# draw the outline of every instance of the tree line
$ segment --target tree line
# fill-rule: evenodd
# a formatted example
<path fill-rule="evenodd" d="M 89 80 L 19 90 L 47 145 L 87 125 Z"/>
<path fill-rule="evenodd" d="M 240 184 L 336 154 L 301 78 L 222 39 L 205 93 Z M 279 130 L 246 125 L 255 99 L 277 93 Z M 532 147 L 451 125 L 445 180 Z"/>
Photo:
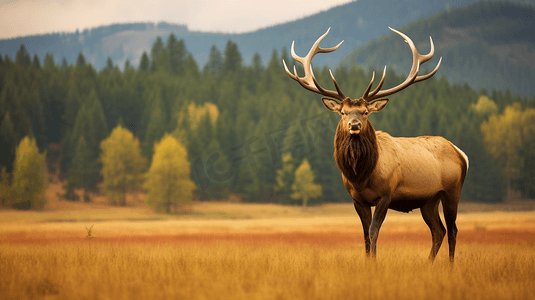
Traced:
<path fill-rule="evenodd" d="M 156 156 L 155 150 L 169 135 L 185 148 L 184 160 L 176 163 L 190 165 L 190 177 L 195 187 L 193 197 L 201 200 L 226 198 L 230 193 L 240 195 L 245 201 L 293 204 L 351 201 L 341 182 L 340 175 L 332 157 L 334 134 L 339 117 L 323 107 L 318 96 L 306 91 L 286 75 L 282 66 L 282 58 L 291 66 L 295 64 L 284 48 L 280 51 L 274 49 L 266 66 L 257 53 L 248 65 L 243 60 L 236 44 L 229 40 L 222 52 L 215 46 L 211 47 L 208 61 L 201 69 L 184 43 L 172 34 L 167 39 L 157 38 L 149 52 L 144 52 L 136 70 L 127 60 L 122 70 L 109 59 L 105 68 L 97 72 L 80 52 L 75 65 L 56 64 L 53 56 L 48 54 L 42 63 L 21 45 L 14 61 L 0 56 L 0 166 L 5 167 L 6 181 L 13 185 L 16 149 L 25 137 L 34 139 L 40 153 L 46 153 L 47 170 L 65 180 L 66 200 L 75 200 L 75 189 L 82 188 L 91 193 L 104 193 L 111 190 L 107 186 L 103 143 L 119 127 L 131 133 L 139 148 L 140 158 L 137 165 L 118 172 L 148 174 Z M 466 179 L 462 200 L 500 202 L 508 186 L 530 196 L 534 191 L 534 178 L 530 166 L 533 149 L 529 136 L 510 150 L 518 153 L 514 172 L 507 171 L 509 155 L 498 155 L 492 149 L 493 140 L 482 133 L 482 123 L 493 123 L 511 107 L 524 113 L 535 103 L 507 92 L 476 90 L 467 85 L 451 84 L 439 72 L 437 76 L 393 95 L 388 108 L 370 117 L 375 128 L 397 136 L 442 135 L 458 146 L 470 157 L 470 170 Z M 372 75 L 355 65 L 338 67 L 333 72 L 343 90 L 352 97 L 362 95 Z M 331 85 L 328 67 L 315 68 L 316 77 L 325 86 Z M 385 89 L 398 84 L 406 77 L 390 72 L 386 75 Z M 483 97 L 496 106 L 491 112 L 481 113 L 477 106 Z M 156 183 L 145 178 L 145 184 L 123 184 L 123 192 L 143 186 L 150 193 L 150 185 Z M 509 130 L 534 127 L 531 119 L 525 118 Z M 109 195 L 111 203 L 122 204 L 116 192 Z M 83 199 L 90 201 L 89 192 Z"/>

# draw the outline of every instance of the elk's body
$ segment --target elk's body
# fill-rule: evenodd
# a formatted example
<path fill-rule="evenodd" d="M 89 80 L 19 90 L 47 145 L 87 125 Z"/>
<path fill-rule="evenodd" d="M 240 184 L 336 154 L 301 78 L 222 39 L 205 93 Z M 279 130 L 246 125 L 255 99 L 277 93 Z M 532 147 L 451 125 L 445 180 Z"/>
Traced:
<path fill-rule="evenodd" d="M 420 64 L 430 59 L 435 51 L 431 40 L 432 51 L 426 55 L 420 55 L 416 50 L 411 40 L 401 33 L 391 29 L 405 38 L 413 53 L 413 66 L 408 78 L 400 85 L 385 91 L 380 90 L 384 81 L 385 71 L 377 88 L 370 93 L 373 77 L 362 98 L 352 99 L 344 96 L 331 73 L 337 91 L 325 90 L 319 85 L 314 77 L 310 63 L 313 56 L 318 53 L 335 51 L 341 45 L 328 49 L 319 48 L 319 43 L 328 33 L 319 38 L 307 56 L 303 58 L 297 56 L 292 48 L 292 56 L 304 65 L 306 77 L 300 78 L 295 70 L 293 75 L 285 66 L 287 73 L 304 87 L 317 93 L 337 99 L 322 98 L 324 105 L 330 110 L 339 113 L 341 117 L 334 139 L 334 157 L 337 165 L 341 172 L 344 185 L 354 201 L 354 206 L 362 222 L 366 248 L 366 253 L 375 256 L 378 233 L 388 209 L 407 212 L 420 207 L 424 220 L 431 230 L 433 243 L 429 259 L 434 259 L 441 245 L 446 232 L 438 214 L 438 204 L 442 203 L 447 227 L 450 261 L 454 259 L 457 229 L 455 223 L 459 199 L 469 163 L 466 155 L 452 143 L 441 137 L 395 138 L 384 132 L 376 131 L 368 119 L 369 113 L 380 111 L 387 103 L 389 99 L 377 99 L 397 92 L 415 82 L 424 80 L 435 74 L 440 64 L 430 74 L 417 76 Z M 376 206 L 372 217 L 371 206 Z"/>

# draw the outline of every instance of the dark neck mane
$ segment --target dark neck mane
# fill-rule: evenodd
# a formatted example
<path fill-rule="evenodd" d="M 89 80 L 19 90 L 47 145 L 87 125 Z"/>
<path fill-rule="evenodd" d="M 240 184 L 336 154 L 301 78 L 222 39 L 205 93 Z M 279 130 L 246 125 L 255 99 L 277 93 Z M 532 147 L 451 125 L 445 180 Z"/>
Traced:
<path fill-rule="evenodd" d="M 335 150 L 334 155 L 335 160 L 338 167 L 346 178 L 355 185 L 360 186 L 368 179 L 375 168 L 378 158 L 378 146 L 374 128 L 368 120 L 366 130 L 357 135 L 351 135 L 345 128 L 341 128 L 346 124 L 339 123 L 335 136 L 334 143 Z"/>

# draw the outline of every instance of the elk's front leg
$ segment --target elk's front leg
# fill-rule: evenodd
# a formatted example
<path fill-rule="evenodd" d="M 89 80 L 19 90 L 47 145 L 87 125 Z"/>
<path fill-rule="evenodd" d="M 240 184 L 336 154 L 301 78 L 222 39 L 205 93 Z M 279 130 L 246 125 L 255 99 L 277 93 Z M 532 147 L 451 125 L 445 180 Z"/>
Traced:
<path fill-rule="evenodd" d="M 366 256 L 370 256 L 370 238 L 369 231 L 372 218 L 371 210 L 370 206 L 362 204 L 362 203 L 356 200 L 354 200 L 354 206 L 356 211 L 360 218 L 362 223 L 365 243 Z"/>
<path fill-rule="evenodd" d="M 371 251 L 372 257 L 376 257 L 376 250 L 377 240 L 379 233 L 380 228 L 386 216 L 387 211 L 391 201 L 390 197 L 383 197 L 376 205 L 372 221 L 370 228 L 371 246 Z"/>

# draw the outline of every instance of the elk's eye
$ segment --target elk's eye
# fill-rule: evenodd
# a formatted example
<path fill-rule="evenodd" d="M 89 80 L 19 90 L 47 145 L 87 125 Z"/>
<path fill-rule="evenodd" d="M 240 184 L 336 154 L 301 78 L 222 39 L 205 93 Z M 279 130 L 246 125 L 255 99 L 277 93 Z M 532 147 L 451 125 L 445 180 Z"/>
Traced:
<path fill-rule="evenodd" d="M 364 114 L 366 116 L 370 113 L 367 111 L 365 111 Z"/>
<path fill-rule="evenodd" d="M 346 114 L 342 111 L 340 111 L 340 114 L 342 115 Z"/>

